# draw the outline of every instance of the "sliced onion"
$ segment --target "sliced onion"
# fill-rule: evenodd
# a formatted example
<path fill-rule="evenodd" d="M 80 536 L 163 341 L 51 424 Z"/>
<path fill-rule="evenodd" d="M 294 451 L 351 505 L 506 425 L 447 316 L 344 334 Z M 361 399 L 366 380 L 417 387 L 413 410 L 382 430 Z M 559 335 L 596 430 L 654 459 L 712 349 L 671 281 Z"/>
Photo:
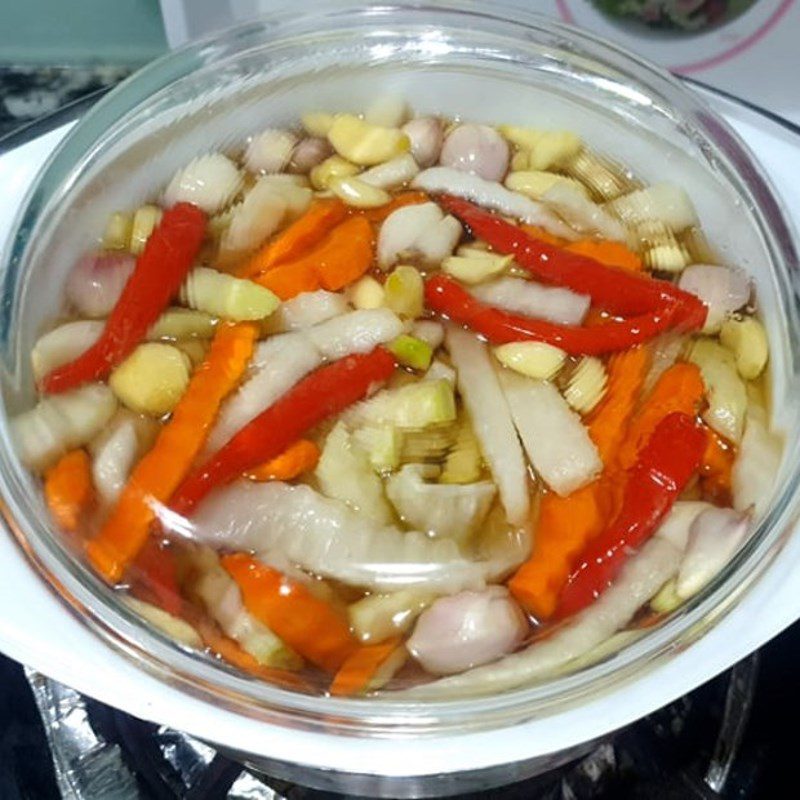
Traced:
<path fill-rule="evenodd" d="M 470 417 L 484 457 L 489 466 L 498 488 L 509 522 L 513 525 L 523 525 L 528 517 L 529 501 L 526 465 L 507 402 L 495 373 L 486 345 L 473 334 L 451 325 L 446 329 L 446 341 L 457 376 L 458 387 Z"/>
<path fill-rule="evenodd" d="M 556 183 L 544 193 L 541 199 L 550 206 L 572 227 L 579 231 L 591 234 L 596 233 L 607 239 L 623 242 L 627 240 L 627 232 L 625 227 L 619 220 L 614 218 L 603 208 L 590 200 L 583 194 L 562 180 Z"/>
<path fill-rule="evenodd" d="M 470 288 L 471 293 L 483 302 L 510 312 L 565 325 L 577 325 L 581 324 L 590 306 L 591 298 L 560 287 L 551 287 L 520 278 L 504 277 L 488 283 L 476 285 Z"/>
<path fill-rule="evenodd" d="M 712 507 L 704 511 L 695 518 L 691 526 L 688 543 L 678 575 L 676 587 L 678 596 L 685 599 L 697 593 L 725 566 L 746 538 L 749 529 L 750 515 L 732 509 Z"/>
<path fill-rule="evenodd" d="M 291 485 L 276 481 L 264 483 L 239 481 L 212 494 L 200 506 L 191 521 L 191 536 L 217 549 L 251 550 L 267 559 L 283 558 L 310 572 L 355 586 L 382 591 L 416 587 L 439 593 L 449 593 L 468 588 L 482 588 L 486 577 L 496 571 L 496 565 L 487 561 L 469 561 L 462 556 L 455 541 L 446 538 L 432 539 L 417 531 L 404 532 L 393 526 L 381 526 L 349 508 L 340 501 L 327 498 L 306 485 Z"/>
<path fill-rule="evenodd" d="M 300 331 L 272 337 L 257 345 L 253 358 L 253 374 L 221 408 L 216 424 L 212 429 L 206 447 L 207 452 L 218 450 L 240 429 L 284 394 L 297 382 L 322 363 L 322 357 L 317 348 Z"/>
<path fill-rule="evenodd" d="M 409 652 L 428 672 L 439 675 L 454 674 L 496 660 L 517 648 L 527 634 L 528 624 L 523 614 L 504 587 L 492 586 L 480 592 L 467 591 L 437 600 L 422 613 L 407 644 Z"/>
<path fill-rule="evenodd" d="M 510 153 L 507 141 L 495 130 L 489 126 L 476 124 L 464 124 L 456 127 L 448 134 L 441 151 L 440 162 L 442 166 L 477 175 L 486 180 L 499 182 L 504 177 L 508 168 Z"/>
<path fill-rule="evenodd" d="M 559 495 L 566 496 L 594 480 L 602 469 L 603 465 L 597 450 L 579 416 L 569 406 L 557 389 L 550 382 L 531 379 L 509 370 L 501 369 L 499 373 L 500 382 L 515 425 L 533 467 L 549 487 Z"/>
<path fill-rule="evenodd" d="M 117 303 L 122 292 L 135 267 L 136 259 L 128 253 L 89 253 L 78 261 L 69 276 L 66 287 L 67 300 L 73 304 L 80 314 L 95 318 L 106 317 Z"/>
<path fill-rule="evenodd" d="M 681 275 L 679 282 L 680 288 L 698 297 L 709 308 L 703 332 L 708 333 L 717 332 L 726 316 L 749 303 L 752 288 L 750 278 L 742 271 L 722 266 L 695 264 L 686 268 Z"/>
<path fill-rule="evenodd" d="M 541 226 L 553 234 L 571 240 L 578 239 L 578 234 L 561 220 L 545 205 L 516 192 L 510 191 L 499 183 L 485 180 L 478 176 L 447 167 L 434 167 L 420 173 L 412 182 L 412 186 L 431 193 L 449 193 L 472 201 L 484 207 L 519 219 L 524 222 Z"/>
<path fill-rule="evenodd" d="M 354 353 L 366 353 L 378 345 L 393 339 L 403 332 L 403 325 L 399 318 L 390 310 L 386 308 L 356 310 L 329 320 L 306 330 L 305 334 L 318 349 L 324 359 L 336 360 Z"/>
<path fill-rule="evenodd" d="M 342 294 L 321 290 L 310 292 L 304 292 L 289 300 L 282 303 L 276 311 L 265 322 L 268 333 L 277 333 L 305 329 L 348 312 L 348 303 Z"/>
<path fill-rule="evenodd" d="M 408 464 L 386 481 L 386 492 L 401 519 L 412 528 L 437 536 L 449 537 L 461 542 L 468 540 L 486 517 L 497 490 L 493 482 L 485 481 L 467 484 L 440 484 L 427 482 L 423 475 L 424 467 L 419 464 Z"/>
<path fill-rule="evenodd" d="M 441 152 L 443 140 L 442 122 L 435 117 L 422 117 L 410 121 L 403 126 L 402 130 L 409 138 L 412 155 L 419 167 L 424 168 L 430 167 L 438 161 Z"/>
<path fill-rule="evenodd" d="M 36 343 L 31 354 L 31 359 L 34 378 L 37 382 L 52 370 L 75 359 L 92 346 L 98 340 L 104 329 L 106 323 L 101 320 L 80 320 L 64 324 L 42 336 Z"/>
<path fill-rule="evenodd" d="M 42 398 L 35 407 L 10 419 L 10 432 L 21 461 L 30 468 L 41 469 L 48 467 L 68 450 L 85 445 L 101 431 L 113 416 L 117 408 L 117 401 L 108 386 L 98 383 L 90 383 L 71 391 Z"/>
<path fill-rule="evenodd" d="M 734 508 L 742 512 L 752 507 L 756 518 L 761 517 L 767 510 L 775 492 L 781 462 L 783 446 L 781 440 L 769 430 L 767 412 L 762 408 L 752 403 L 748 407 L 745 429 L 732 470 L 732 491 Z"/>

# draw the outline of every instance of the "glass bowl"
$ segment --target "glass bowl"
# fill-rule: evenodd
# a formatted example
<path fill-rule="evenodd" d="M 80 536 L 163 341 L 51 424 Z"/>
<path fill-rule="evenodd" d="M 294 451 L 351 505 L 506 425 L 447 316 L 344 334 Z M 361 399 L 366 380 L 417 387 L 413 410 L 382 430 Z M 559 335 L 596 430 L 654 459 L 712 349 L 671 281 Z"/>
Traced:
<path fill-rule="evenodd" d="M 3 412 L 0 421 L 0 477 L 7 525 L 54 589 L 106 641 L 146 670 L 210 703 L 283 728 L 362 738 L 415 738 L 502 729 L 532 718 L 556 715 L 584 700 L 634 683 L 660 663 L 691 644 L 731 611 L 780 551 L 797 518 L 800 427 L 798 396 L 798 308 L 793 286 L 797 270 L 796 240 L 763 173 L 736 136 L 706 105 L 663 71 L 590 35 L 515 8 L 455 1 L 432 5 L 408 3 L 353 8 L 337 2 L 312 10 L 295 9 L 229 31 L 171 54 L 146 67 L 101 101 L 72 131 L 49 160 L 20 211 L 2 267 L 4 302 L 0 316 Z M 685 186 L 695 202 L 706 233 L 726 262 L 740 264 L 754 277 L 772 348 L 769 384 L 775 426 L 787 437 L 783 464 L 769 508 L 746 546 L 707 588 L 658 625 L 627 638 L 625 646 L 536 685 L 490 696 L 423 703 L 390 699 L 346 700 L 295 692 L 249 678 L 200 653 L 184 649 L 141 621 L 52 528 L 37 480 L 20 465 L 9 440 L 8 417 L 32 402 L 33 386 L 28 355 L 42 324 L 56 314 L 69 265 L 99 238 L 109 211 L 134 206 L 148 198 L 174 170 L 202 151 L 229 147 L 265 126 L 291 122 L 310 109 L 360 110 L 381 90 L 405 95 L 417 112 L 435 112 L 477 120 L 575 129 L 593 148 L 623 162 L 646 181 L 669 179 Z M 586 737 L 574 731 L 576 745 Z"/>

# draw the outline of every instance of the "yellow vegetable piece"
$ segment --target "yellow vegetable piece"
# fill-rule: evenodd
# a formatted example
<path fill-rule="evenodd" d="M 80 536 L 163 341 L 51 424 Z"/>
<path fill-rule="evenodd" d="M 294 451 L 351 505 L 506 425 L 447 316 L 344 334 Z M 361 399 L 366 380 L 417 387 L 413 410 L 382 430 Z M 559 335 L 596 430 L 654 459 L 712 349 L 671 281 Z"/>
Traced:
<path fill-rule="evenodd" d="M 160 221 L 162 216 L 162 210 L 158 206 L 152 205 L 145 205 L 137 209 L 133 217 L 129 248 L 131 253 L 138 255 L 143 251 L 146 243 L 153 231 Z"/>
<path fill-rule="evenodd" d="M 509 189 L 523 194 L 534 199 L 538 199 L 554 186 L 558 184 L 565 185 L 579 192 L 585 197 L 589 198 L 589 192 L 583 184 L 576 180 L 556 173 L 538 170 L 523 170 L 511 172 L 506 178 L 505 186 Z"/>
<path fill-rule="evenodd" d="M 741 440 L 747 408 L 747 395 L 746 388 L 738 373 L 733 355 L 730 350 L 713 340 L 704 338 L 696 341 L 690 349 L 688 359 L 700 368 L 708 399 L 708 407 L 702 417 L 712 429 L 737 445 Z"/>
<path fill-rule="evenodd" d="M 478 442 L 471 424 L 467 416 L 463 414 L 460 418 L 455 442 L 447 456 L 443 470 L 438 480 L 444 484 L 468 484 L 477 482 L 481 476 L 482 456 Z"/>
<path fill-rule="evenodd" d="M 323 138 L 326 137 L 335 120 L 335 116 L 327 112 L 311 112 L 304 114 L 301 118 L 301 122 L 305 130 L 310 136 Z"/>
<path fill-rule="evenodd" d="M 747 380 L 755 380 L 765 368 L 768 359 L 769 351 L 767 336 L 764 328 L 760 321 L 753 317 L 743 317 L 738 319 L 732 318 L 725 321 L 722 325 L 720 332 L 720 339 L 723 345 L 733 353 L 737 369 L 741 377 Z"/>
<path fill-rule="evenodd" d="M 189 358 L 192 365 L 196 366 L 204 361 L 208 351 L 208 342 L 206 341 L 188 339 L 175 342 L 173 346 L 175 346 Z"/>
<path fill-rule="evenodd" d="M 122 403 L 133 411 L 154 416 L 160 416 L 171 411 L 186 390 L 190 379 L 191 365 L 189 358 L 174 346 L 161 343 L 146 343 L 138 346 L 110 375 L 109 386 Z"/>
<path fill-rule="evenodd" d="M 237 321 L 250 321 L 264 319 L 274 312 L 280 303 L 279 298 L 268 289 L 250 280 L 237 278 L 210 268 L 198 267 L 190 273 L 180 291 L 180 299 L 191 308 L 228 320 Z"/>
<path fill-rule="evenodd" d="M 360 310 L 381 308 L 384 304 L 385 296 L 384 286 L 373 277 L 368 275 L 358 280 L 349 290 L 349 298 L 351 303 L 355 308 Z"/>
<path fill-rule="evenodd" d="M 410 139 L 401 130 L 371 124 L 353 115 L 345 114 L 337 116 L 328 133 L 328 140 L 339 154 L 350 161 L 363 166 L 370 166 L 379 164 L 407 152 L 410 148 Z"/>
<path fill-rule="evenodd" d="M 131 214 L 122 212 L 114 212 L 108 219 L 102 238 L 102 248 L 110 250 L 127 250 L 130 242 L 133 219 Z"/>
<path fill-rule="evenodd" d="M 658 613 L 669 613 L 682 604 L 683 600 L 677 593 L 677 580 L 673 578 L 663 585 L 657 594 L 651 599 L 650 604 L 651 609 Z"/>
<path fill-rule="evenodd" d="M 554 377 L 562 367 L 566 358 L 566 353 L 559 348 L 545 343 L 529 341 L 504 344 L 494 348 L 494 353 L 501 364 L 519 373 L 535 379 L 548 380 Z"/>
<path fill-rule="evenodd" d="M 422 314 L 424 303 L 424 285 L 422 277 L 418 270 L 413 267 L 403 265 L 396 268 L 388 277 L 384 285 L 386 306 L 399 315 L 408 318 L 416 318 Z"/>
<path fill-rule="evenodd" d="M 394 354 L 400 364 L 418 370 L 427 370 L 432 360 L 433 350 L 430 344 L 416 337 L 406 334 L 402 334 L 387 344 L 387 349 Z"/>
<path fill-rule="evenodd" d="M 390 202 L 392 196 L 384 190 L 373 186 L 353 176 L 335 178 L 329 182 L 329 189 L 348 205 L 357 208 L 373 208 L 383 206 Z"/>
<path fill-rule="evenodd" d="M 514 144 L 527 153 L 527 164 L 525 168 L 533 170 L 544 170 L 561 165 L 579 152 L 582 147 L 581 138 L 569 131 L 557 131 L 507 125 L 503 125 L 498 128 L 502 134 Z"/>
<path fill-rule="evenodd" d="M 334 155 L 322 162 L 312 169 L 309 175 L 310 180 L 313 187 L 318 190 L 326 190 L 334 180 L 355 175 L 360 172 L 360 168 L 338 155 Z"/>
<path fill-rule="evenodd" d="M 605 394 L 607 382 L 607 373 L 603 362 L 594 357 L 583 357 L 570 378 L 564 396 L 570 406 L 581 414 L 587 414 L 596 406 Z"/>
<path fill-rule="evenodd" d="M 513 255 L 500 256 L 487 252 L 477 252 L 466 256 L 461 255 L 448 257 L 442 262 L 441 267 L 444 272 L 466 283 L 473 284 L 481 283 L 506 271 L 513 261 Z"/>
<path fill-rule="evenodd" d="M 564 171 L 571 177 L 585 185 L 596 200 L 611 200 L 625 193 L 640 188 L 640 184 L 622 167 L 611 160 L 587 150 L 583 149 L 563 165 Z"/>
<path fill-rule="evenodd" d="M 148 333 L 148 339 L 152 340 L 163 339 L 185 339 L 189 338 L 208 339 L 213 337 L 217 322 L 215 318 L 205 312 L 176 307 L 167 309 L 156 322 Z"/>

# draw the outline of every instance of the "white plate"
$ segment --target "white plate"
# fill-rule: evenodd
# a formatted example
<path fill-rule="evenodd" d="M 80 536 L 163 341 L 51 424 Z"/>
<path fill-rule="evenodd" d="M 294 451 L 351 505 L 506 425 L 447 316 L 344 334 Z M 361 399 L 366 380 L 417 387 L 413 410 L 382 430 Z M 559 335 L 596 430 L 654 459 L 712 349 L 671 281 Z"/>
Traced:
<path fill-rule="evenodd" d="M 554 718 L 539 718 L 506 730 L 425 739 L 424 746 L 411 740 L 368 740 L 279 728 L 221 709 L 154 678 L 109 647 L 59 601 L 34 570 L 11 536 L 0 534 L 0 562 L 4 567 L 4 578 L 0 583 L 0 649 L 10 656 L 82 692 L 143 719 L 166 724 L 245 753 L 266 754 L 275 759 L 358 773 L 370 772 L 370 765 L 379 764 L 382 775 L 408 776 L 474 770 L 543 756 L 573 745 L 578 737 L 585 741 L 602 736 L 637 719 L 704 683 L 771 639 L 800 616 L 800 596 L 796 581 L 800 563 L 800 536 L 792 536 L 781 553 L 734 610 L 692 646 L 621 690 L 593 699 Z M 800 209 L 800 136 L 737 103 L 715 97 L 712 102 L 744 138 L 770 174 L 787 208 Z M 0 157 L 0 246 L 25 190 L 39 166 L 67 130 L 65 126 Z"/>

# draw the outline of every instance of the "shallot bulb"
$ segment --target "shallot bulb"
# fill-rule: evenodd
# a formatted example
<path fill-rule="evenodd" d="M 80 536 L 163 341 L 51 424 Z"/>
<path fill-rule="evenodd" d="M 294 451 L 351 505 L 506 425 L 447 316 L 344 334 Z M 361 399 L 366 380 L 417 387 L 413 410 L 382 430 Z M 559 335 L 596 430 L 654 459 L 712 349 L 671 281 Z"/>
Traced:
<path fill-rule="evenodd" d="M 524 616 L 504 587 L 492 586 L 480 592 L 468 591 L 439 599 L 421 615 L 407 646 L 413 657 L 430 673 L 443 675 L 458 673 L 495 660 L 514 650 L 523 640 L 529 628 Z"/>
<path fill-rule="evenodd" d="M 487 180 L 494 181 L 502 180 L 507 171 L 510 155 L 509 146 L 503 137 L 491 127 L 483 125 L 465 124 L 457 127 L 446 138 L 441 152 L 440 163 L 444 166 L 475 174 Z"/>
<path fill-rule="evenodd" d="M 135 267 L 135 258 L 128 253 L 89 253 L 79 260 L 73 269 L 67 282 L 66 291 L 68 299 L 80 314 L 95 318 L 105 317 L 109 314 L 118 301 L 124 287 Z"/>
<path fill-rule="evenodd" d="M 280 173 L 288 163 L 293 154 L 297 140 L 296 136 L 291 132 L 278 129 L 268 128 L 251 139 L 244 155 L 244 162 L 250 171 L 256 173 Z"/>
<path fill-rule="evenodd" d="M 327 139 L 316 137 L 307 137 L 298 142 L 292 153 L 290 168 L 292 172 L 305 174 L 329 157 L 333 154 L 333 149 Z"/>
<path fill-rule="evenodd" d="M 443 133 L 441 121 L 433 117 L 421 117 L 410 121 L 403 126 L 402 131 L 409 137 L 411 154 L 418 165 L 422 168 L 430 167 L 438 161 L 441 152 L 443 140 Z"/>

